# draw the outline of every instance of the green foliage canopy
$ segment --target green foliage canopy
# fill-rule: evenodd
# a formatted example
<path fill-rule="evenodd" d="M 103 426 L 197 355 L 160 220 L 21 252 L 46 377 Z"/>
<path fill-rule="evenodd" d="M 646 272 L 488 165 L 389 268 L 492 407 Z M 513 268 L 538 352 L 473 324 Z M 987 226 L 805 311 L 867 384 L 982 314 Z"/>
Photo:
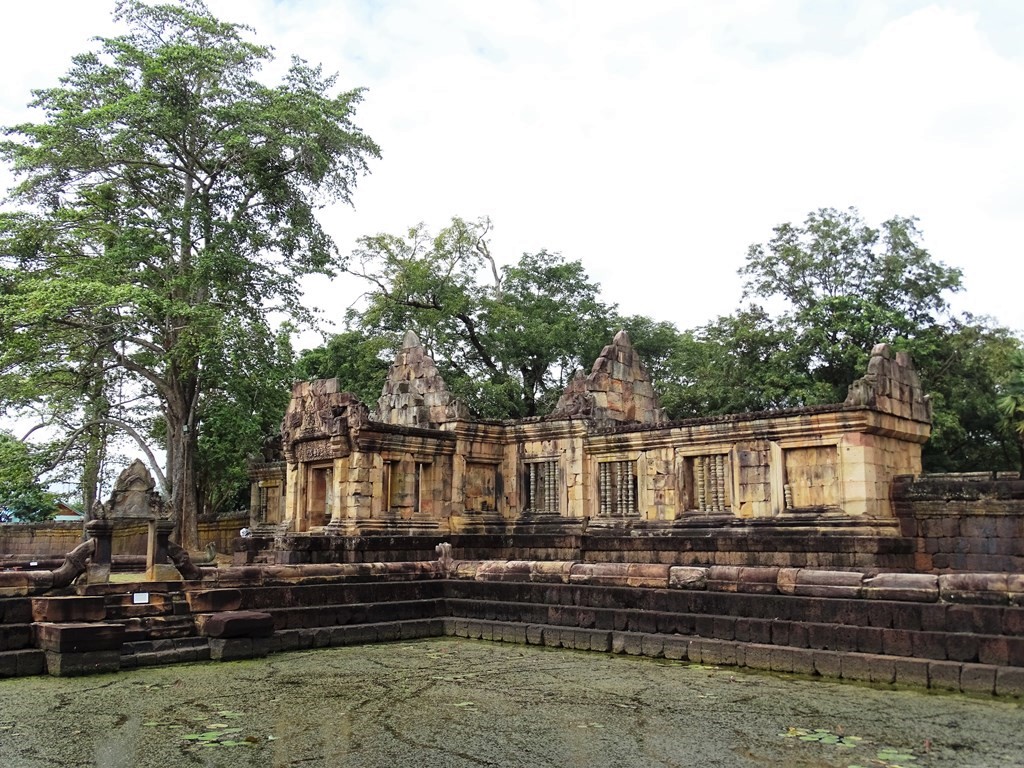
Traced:
<path fill-rule="evenodd" d="M 494 418 L 535 416 L 550 411 L 571 374 L 580 366 L 590 364 L 608 338 L 614 310 L 599 300 L 599 286 L 590 280 L 581 263 L 544 251 L 523 255 L 516 264 L 498 268 L 488 249 L 489 220 L 470 222 L 457 218 L 435 235 L 421 225 L 411 228 L 404 237 L 385 234 L 361 238 L 348 269 L 368 283 L 366 308 L 349 319 L 363 336 L 399 339 L 406 330 L 413 329 L 434 356 L 450 388 L 481 416 Z"/>
<path fill-rule="evenodd" d="M 37 482 L 38 468 L 36 459 L 25 444 L 6 431 L 0 431 L 0 521 L 7 521 L 12 519 L 23 522 L 34 522 L 46 520 L 54 515 L 56 496 L 45 489 Z"/>
<path fill-rule="evenodd" d="M 0 152 L 20 178 L 10 197 L 22 209 L 0 215 L 0 332 L 4 336 L 3 388 L 19 394 L 34 389 L 43 402 L 61 386 L 62 352 L 69 345 L 90 350 L 132 379 L 136 403 L 153 402 L 168 463 L 163 478 L 184 546 L 197 547 L 196 518 L 200 503 L 196 460 L 204 420 L 237 376 L 275 376 L 238 347 L 275 338 L 267 324 L 267 311 L 279 310 L 302 322 L 311 318 L 300 300 L 300 277 L 312 273 L 333 273 L 342 262 L 316 214 L 325 201 L 349 201 L 355 182 L 379 149 L 351 122 L 362 91 L 335 92 L 335 79 L 296 58 L 279 86 L 267 86 L 256 77 L 272 52 L 247 39 L 249 29 L 215 19 L 199 0 L 163 5 L 123 0 L 114 14 L 131 28 L 127 35 L 99 39 L 97 50 L 77 56 L 58 86 L 37 91 L 32 105 L 43 113 L 44 121 L 8 127 Z M 136 408 L 98 418 L 136 432 L 141 444 L 152 438 L 133 417 L 146 410 Z M 233 367 L 245 360 L 258 368 Z"/>

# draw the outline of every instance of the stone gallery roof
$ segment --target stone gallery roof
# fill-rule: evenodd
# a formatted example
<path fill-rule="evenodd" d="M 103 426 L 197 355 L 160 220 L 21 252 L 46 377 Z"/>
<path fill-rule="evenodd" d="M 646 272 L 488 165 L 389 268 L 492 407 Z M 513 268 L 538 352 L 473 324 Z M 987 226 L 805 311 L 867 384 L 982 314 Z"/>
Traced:
<path fill-rule="evenodd" d="M 588 376 L 579 370 L 567 386 L 551 414 L 525 419 L 491 421 L 471 418 L 467 407 L 455 398 L 417 336 L 411 329 L 406 335 L 390 369 L 375 411 L 370 414 L 354 395 L 343 392 L 337 379 L 297 383 L 293 390 L 293 401 L 282 428 L 285 444 L 323 434 L 340 434 L 371 421 L 395 430 L 434 430 L 456 421 L 502 426 L 573 419 L 585 419 L 596 432 L 642 431 L 664 427 L 739 422 L 776 417 L 810 416 L 846 410 L 867 408 L 923 423 L 931 422 L 931 406 L 908 354 L 894 353 L 886 343 L 874 346 L 865 376 L 854 382 L 844 403 L 691 418 L 669 422 L 645 368 L 626 331 L 620 330 L 596 359 Z"/>

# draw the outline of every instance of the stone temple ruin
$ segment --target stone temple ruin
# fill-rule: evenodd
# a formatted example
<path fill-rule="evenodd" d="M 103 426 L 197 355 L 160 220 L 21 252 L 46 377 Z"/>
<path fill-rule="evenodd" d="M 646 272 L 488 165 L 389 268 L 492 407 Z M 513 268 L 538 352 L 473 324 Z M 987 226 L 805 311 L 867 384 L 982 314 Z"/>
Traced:
<path fill-rule="evenodd" d="M 599 356 L 589 375 L 577 374 L 567 386 L 554 411 L 547 417 L 515 421 L 474 421 L 449 392 L 434 363 L 412 332 L 407 333 L 373 412 L 333 379 L 296 383 L 283 423 L 283 455 L 280 461 L 253 465 L 252 528 L 259 533 L 315 533 L 353 535 L 622 530 L 667 534 L 695 526 L 806 525 L 879 534 L 898 530 L 889 491 L 894 477 L 921 473 L 921 447 L 930 433 L 930 408 L 908 356 L 880 345 L 873 350 L 866 375 L 852 386 L 844 404 L 669 423 L 628 334 L 621 330 Z"/>
<path fill-rule="evenodd" d="M 1024 698 L 1024 481 L 992 475 L 921 476 L 921 448 L 932 427 L 929 404 L 909 358 L 880 344 L 843 404 L 669 422 L 625 332 L 605 347 L 590 373 L 572 378 L 551 415 L 516 421 L 474 420 L 452 395 L 414 334 L 408 333 L 373 411 L 333 380 L 296 383 L 284 418 L 280 446 L 251 464 L 251 536 L 235 538 L 232 567 L 194 563 L 168 539 L 170 523 L 151 517 L 146 582 L 91 580 L 89 571 L 108 563 L 116 513 L 90 524 L 89 539 L 47 567 L 42 559 L 0 571 L 0 676 L 80 674 L 186 661 L 259 657 L 273 652 L 434 636 L 450 636 L 649 656 L 870 682 Z M 155 500 L 145 475 L 128 472 L 122 504 L 148 516 Z"/>

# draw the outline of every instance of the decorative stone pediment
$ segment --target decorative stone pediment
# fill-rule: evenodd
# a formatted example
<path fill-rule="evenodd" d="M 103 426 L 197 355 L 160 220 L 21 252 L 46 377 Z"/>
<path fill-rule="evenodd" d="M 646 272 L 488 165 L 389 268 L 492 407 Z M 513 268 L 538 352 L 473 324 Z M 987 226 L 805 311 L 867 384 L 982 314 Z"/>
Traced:
<path fill-rule="evenodd" d="M 140 459 L 135 459 L 118 477 L 108 502 L 94 512 L 104 519 L 157 519 L 164 515 L 164 503 L 159 494 L 155 489 L 156 484 L 148 468 Z"/>
<path fill-rule="evenodd" d="M 292 389 L 292 395 L 282 423 L 282 444 L 284 455 L 292 460 L 309 460 L 313 458 L 325 458 L 347 454 L 359 431 L 368 422 L 368 408 L 351 393 L 340 391 L 338 379 L 322 379 L 305 382 L 297 382 Z"/>
<path fill-rule="evenodd" d="M 588 376 L 578 372 L 566 387 L 553 412 L 553 416 L 591 418 L 598 422 L 654 424 L 666 421 L 666 417 L 639 355 L 634 351 L 628 332 L 620 330 L 609 345 L 605 346 Z"/>

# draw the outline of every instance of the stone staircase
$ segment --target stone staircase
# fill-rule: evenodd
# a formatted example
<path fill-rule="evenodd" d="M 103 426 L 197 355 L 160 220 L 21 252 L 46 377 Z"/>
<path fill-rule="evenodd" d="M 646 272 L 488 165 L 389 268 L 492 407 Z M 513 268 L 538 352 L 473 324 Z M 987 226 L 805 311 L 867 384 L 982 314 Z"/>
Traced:
<path fill-rule="evenodd" d="M 45 659 L 43 651 L 34 647 L 32 627 L 32 608 L 31 599 L 24 597 L 0 598 L 0 678 L 41 674 L 45 672 Z"/>

